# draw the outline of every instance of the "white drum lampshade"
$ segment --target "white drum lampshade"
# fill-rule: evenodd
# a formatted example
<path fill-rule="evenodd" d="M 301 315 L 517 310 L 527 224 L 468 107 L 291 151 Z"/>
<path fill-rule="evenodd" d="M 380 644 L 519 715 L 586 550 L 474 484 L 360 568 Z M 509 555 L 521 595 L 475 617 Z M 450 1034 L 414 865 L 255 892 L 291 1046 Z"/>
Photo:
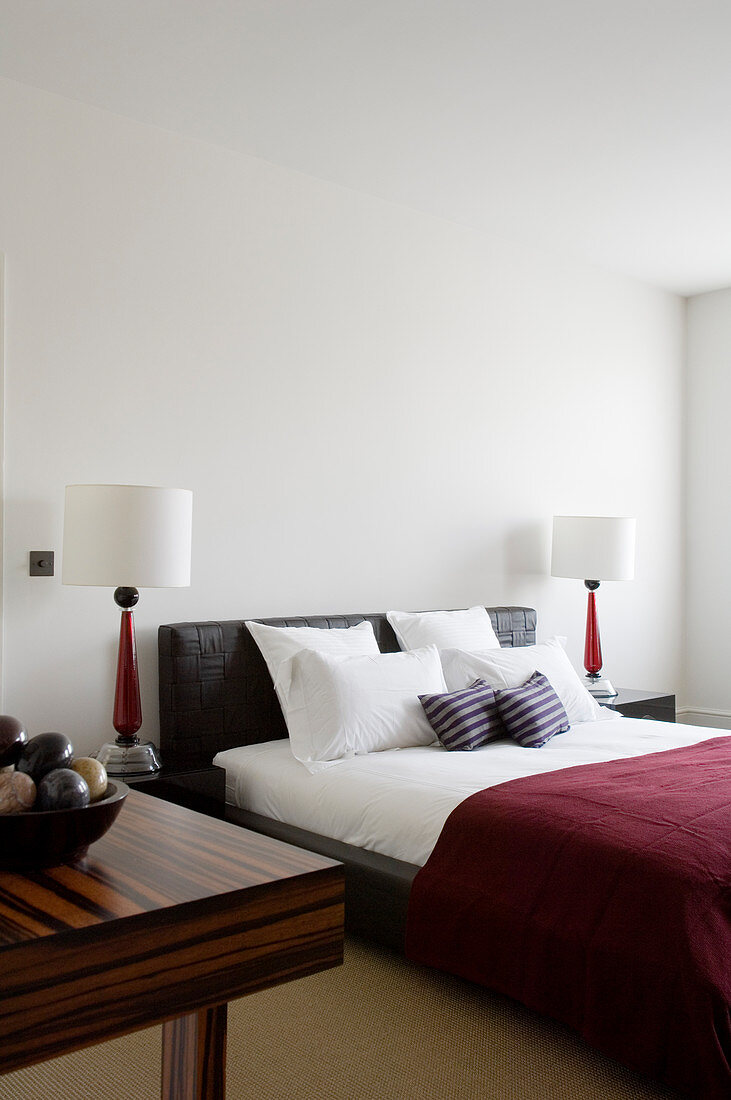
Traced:
<path fill-rule="evenodd" d="M 184 587 L 190 585 L 192 514 L 192 494 L 190 490 L 130 485 L 73 485 L 66 486 L 62 575 L 63 584 L 118 587 Z"/>
<path fill-rule="evenodd" d="M 630 518 L 581 516 L 555 516 L 553 522 L 552 559 L 551 570 L 552 576 L 581 579 L 605 580 L 631 580 L 634 576 L 636 519 Z"/>
<path fill-rule="evenodd" d="M 115 587 L 114 599 L 122 611 L 113 722 L 118 735 L 114 742 L 103 746 L 96 754 L 111 775 L 123 776 L 158 771 L 160 764 L 155 747 L 149 742 L 142 744 L 137 736 L 142 720 L 133 615 L 141 587 L 181 587 L 190 585 L 192 521 L 192 491 L 183 489 L 132 485 L 67 485 L 65 497 L 62 582 L 69 585 Z"/>

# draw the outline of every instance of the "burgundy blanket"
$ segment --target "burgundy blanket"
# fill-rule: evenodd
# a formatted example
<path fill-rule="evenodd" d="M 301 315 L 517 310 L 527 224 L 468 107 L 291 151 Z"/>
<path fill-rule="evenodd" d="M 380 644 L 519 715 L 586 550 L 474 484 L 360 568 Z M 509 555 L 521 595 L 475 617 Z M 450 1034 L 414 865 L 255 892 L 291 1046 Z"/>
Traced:
<path fill-rule="evenodd" d="M 710 1100 L 731 1098 L 731 735 L 694 745 L 634 758 L 572 768 L 504 783 L 469 797 L 449 816 L 433 853 L 414 881 L 409 906 L 406 949 L 410 959 L 482 983 L 572 1027 L 597 1049 L 688 1094 Z"/>

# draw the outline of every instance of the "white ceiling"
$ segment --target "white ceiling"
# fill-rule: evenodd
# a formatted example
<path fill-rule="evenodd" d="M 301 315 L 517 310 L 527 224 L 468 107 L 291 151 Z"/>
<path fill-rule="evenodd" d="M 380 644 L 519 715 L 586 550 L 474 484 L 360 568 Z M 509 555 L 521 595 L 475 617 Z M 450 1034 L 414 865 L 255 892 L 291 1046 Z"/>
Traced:
<path fill-rule="evenodd" d="M 0 0 L 0 75 L 243 152 L 486 231 L 556 250 L 685 294 L 731 285 L 731 0 L 64 0 Z"/>

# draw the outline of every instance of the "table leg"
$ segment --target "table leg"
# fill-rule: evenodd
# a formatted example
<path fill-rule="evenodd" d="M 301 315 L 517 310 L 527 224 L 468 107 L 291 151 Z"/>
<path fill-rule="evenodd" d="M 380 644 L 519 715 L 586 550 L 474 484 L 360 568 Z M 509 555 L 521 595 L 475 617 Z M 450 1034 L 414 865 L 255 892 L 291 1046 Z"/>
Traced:
<path fill-rule="evenodd" d="M 173 1019 L 163 1024 L 162 1088 L 161 1092 L 162 1100 L 224 1100 L 227 1017 L 227 1003 L 216 1006 Z"/>

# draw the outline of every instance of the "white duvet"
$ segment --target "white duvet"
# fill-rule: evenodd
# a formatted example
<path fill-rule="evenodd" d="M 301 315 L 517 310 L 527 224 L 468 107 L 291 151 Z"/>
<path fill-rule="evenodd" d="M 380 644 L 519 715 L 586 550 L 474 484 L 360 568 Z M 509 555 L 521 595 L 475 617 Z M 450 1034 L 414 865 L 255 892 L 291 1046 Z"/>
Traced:
<path fill-rule="evenodd" d="M 471 752 L 446 752 L 439 744 L 371 753 L 347 759 L 323 772 L 312 774 L 293 757 L 287 739 L 218 752 L 213 762 L 226 769 L 227 801 L 241 808 L 413 864 L 424 865 L 450 812 L 465 798 L 479 790 L 515 778 L 576 765 L 628 757 L 696 743 L 727 732 L 721 730 L 621 717 L 610 711 L 606 720 L 575 724 L 568 733 L 555 737 L 540 749 L 526 749 L 508 741 L 500 741 Z"/>

